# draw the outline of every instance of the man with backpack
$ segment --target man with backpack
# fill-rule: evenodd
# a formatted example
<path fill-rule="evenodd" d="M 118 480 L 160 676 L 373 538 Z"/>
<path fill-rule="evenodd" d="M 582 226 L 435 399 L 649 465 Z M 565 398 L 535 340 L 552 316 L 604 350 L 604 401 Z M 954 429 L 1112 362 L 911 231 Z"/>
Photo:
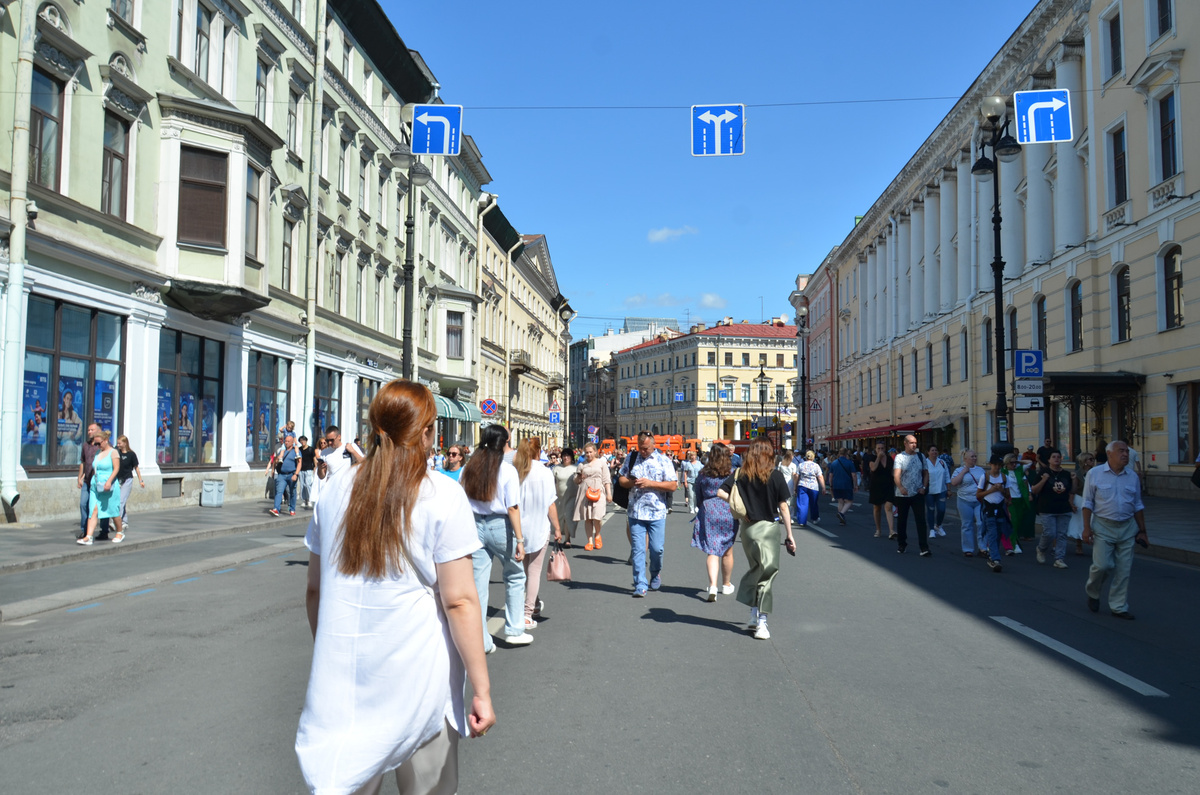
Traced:
<path fill-rule="evenodd" d="M 274 506 L 269 513 L 279 517 L 283 496 L 287 492 L 289 514 L 294 517 L 298 476 L 302 458 L 302 454 L 296 443 L 295 437 L 289 433 L 285 437 L 283 445 L 274 455 L 275 477 L 276 483 L 274 501 Z"/>

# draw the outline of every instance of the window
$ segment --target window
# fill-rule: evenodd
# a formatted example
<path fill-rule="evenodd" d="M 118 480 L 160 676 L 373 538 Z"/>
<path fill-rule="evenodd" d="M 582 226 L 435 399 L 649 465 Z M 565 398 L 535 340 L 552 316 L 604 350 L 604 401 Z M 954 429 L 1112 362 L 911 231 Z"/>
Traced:
<path fill-rule="evenodd" d="M 706 400 L 711 401 L 717 401 L 717 385 L 714 383 L 708 383 L 706 386 Z"/>
<path fill-rule="evenodd" d="M 749 403 L 751 399 L 751 386 L 749 383 L 741 384 L 741 398 L 742 402 Z"/>
<path fill-rule="evenodd" d="M 32 182 L 55 191 L 59 190 L 59 170 L 61 150 L 63 95 L 63 84 L 35 66 L 33 73 L 29 140 L 30 148 L 29 177 Z"/>
<path fill-rule="evenodd" d="M 858 374 L 858 385 L 857 406 L 861 408 L 864 404 L 864 381 L 863 374 Z"/>
<path fill-rule="evenodd" d="M 967 381 L 969 377 L 969 339 L 967 330 L 963 329 L 960 333 L 960 349 L 961 353 L 960 370 L 960 381 Z"/>
<path fill-rule="evenodd" d="M 983 374 L 991 374 L 993 371 L 993 323 L 991 317 L 984 319 L 982 327 L 982 352 Z"/>
<path fill-rule="evenodd" d="M 259 198 L 261 175 L 254 167 L 248 165 L 246 176 L 245 244 L 245 253 L 248 258 L 257 259 L 258 255 L 258 238 L 260 203 Z"/>
<path fill-rule="evenodd" d="M 365 303 L 364 288 L 366 265 L 360 262 L 357 269 L 355 297 L 356 301 L 355 310 L 355 320 L 360 323 L 364 322 L 364 309 Z"/>
<path fill-rule="evenodd" d="M 447 358 L 458 359 L 464 358 L 463 345 L 463 328 L 464 312 L 447 312 L 447 330 L 446 334 L 447 344 Z"/>
<path fill-rule="evenodd" d="M 897 395 L 902 397 L 905 393 L 905 384 L 904 361 L 903 353 L 897 357 Z"/>
<path fill-rule="evenodd" d="M 384 307 L 384 279 L 383 275 L 377 273 L 375 283 L 375 295 L 374 328 L 379 331 L 383 331 Z"/>
<path fill-rule="evenodd" d="M 291 0 L 291 13 L 296 20 L 303 22 L 303 4 L 302 0 Z"/>
<path fill-rule="evenodd" d="M 1182 249 L 1178 246 L 1174 246 L 1163 255 L 1163 280 L 1166 316 L 1165 329 L 1171 329 L 1182 327 L 1184 320 L 1184 304 L 1182 290 L 1183 279 L 1182 270 Z"/>
<path fill-rule="evenodd" d="M 708 351 L 706 355 L 706 361 L 707 365 L 712 366 L 716 366 L 716 352 L 712 351 Z"/>
<path fill-rule="evenodd" d="M 197 11 L 195 37 L 195 48 L 193 66 L 193 72 L 203 80 L 208 81 L 209 77 L 209 63 L 210 31 L 214 14 L 201 3 L 197 2 Z"/>
<path fill-rule="evenodd" d="M 299 152 L 300 143 L 299 126 L 299 108 L 301 100 L 301 95 L 296 90 L 289 90 L 289 95 L 287 115 L 287 120 L 286 139 L 288 147 L 292 152 Z"/>
<path fill-rule="evenodd" d="M 1122 35 L 1121 14 L 1117 12 L 1103 22 L 1106 35 L 1105 46 L 1105 62 L 1107 69 L 1105 77 L 1107 79 L 1121 73 L 1123 69 L 1122 44 Z"/>
<path fill-rule="evenodd" d="M 331 253 L 328 256 L 329 272 L 327 276 L 328 284 L 328 290 L 329 308 L 336 313 L 342 313 L 342 282 L 344 270 L 344 253 L 339 252 L 335 254 Z"/>
<path fill-rule="evenodd" d="M 176 18 L 174 50 L 173 55 L 177 60 L 182 61 L 183 55 L 184 15 L 184 4 L 185 0 L 175 0 L 177 13 Z"/>
<path fill-rule="evenodd" d="M 133 20 L 133 9 L 132 0 L 110 0 L 110 8 L 112 12 L 126 22 L 132 24 Z"/>
<path fill-rule="evenodd" d="M 733 366 L 733 354 L 730 352 L 726 352 L 724 356 L 724 366 Z"/>
<path fill-rule="evenodd" d="M 785 366 L 784 363 L 784 354 L 776 354 L 776 362 L 775 366 L 780 368 Z"/>
<path fill-rule="evenodd" d="M 221 409 L 222 346 L 220 342 L 181 332 L 163 329 L 160 336 L 156 423 L 156 460 L 162 466 L 179 465 L 216 464 L 219 459 L 219 436 L 217 432 Z"/>
<path fill-rule="evenodd" d="M 342 76 L 348 79 L 351 69 L 352 47 L 351 40 L 347 37 L 343 37 L 342 70 Z"/>
<path fill-rule="evenodd" d="M 257 351 L 250 351 L 248 357 L 246 413 L 246 457 L 248 463 L 267 464 L 275 448 L 276 431 L 285 425 L 289 418 L 290 361 Z"/>
<path fill-rule="evenodd" d="M 867 405 L 871 405 L 875 402 L 874 387 L 874 382 L 869 373 L 865 376 L 866 386 L 866 401 Z M 859 376 L 860 384 L 863 382 L 864 377 L 861 373 Z"/>
<path fill-rule="evenodd" d="M 291 278 L 293 267 L 293 248 L 296 223 L 285 218 L 283 225 L 283 234 L 281 252 L 280 287 L 285 290 L 291 290 Z"/>
<path fill-rule="evenodd" d="M 1082 319 L 1083 311 L 1082 282 L 1076 281 L 1068 287 L 1070 339 L 1069 352 L 1079 351 L 1083 349 L 1083 340 Z"/>
<path fill-rule="evenodd" d="M 1046 297 L 1039 297 L 1035 303 L 1034 313 L 1035 321 L 1036 344 L 1039 350 L 1044 354 L 1048 351 L 1047 336 L 1047 324 L 1046 301 Z"/>
<path fill-rule="evenodd" d="M 777 403 L 784 403 L 786 398 L 785 393 L 785 385 L 781 384 L 777 384 L 775 391 L 775 399 Z"/>
<path fill-rule="evenodd" d="M 267 121 L 268 95 L 268 74 L 271 67 L 259 59 L 256 64 L 255 101 L 255 117 L 266 124 Z M 292 122 L 289 116 L 289 130 Z"/>
<path fill-rule="evenodd" d="M 1170 93 L 1158 100 L 1158 114 L 1159 136 L 1159 162 L 1162 180 L 1168 179 L 1177 173 L 1176 129 L 1175 120 L 1176 113 L 1174 93 Z"/>
<path fill-rule="evenodd" d="M 741 363 L 744 368 L 750 366 L 750 353 L 741 353 Z"/>
<path fill-rule="evenodd" d="M 926 353 L 925 360 L 925 389 L 930 391 L 933 387 L 933 348 L 932 344 L 927 344 L 925 352 Z"/>
<path fill-rule="evenodd" d="M 360 157 L 360 163 L 358 189 L 358 202 L 360 210 L 365 213 L 369 213 L 369 208 L 366 201 L 369 160 L 365 157 Z"/>
<path fill-rule="evenodd" d="M 314 439 L 319 435 L 324 435 L 328 427 L 340 425 L 340 397 L 341 373 L 318 367 L 315 370 L 315 379 L 312 434 Z"/>
<path fill-rule="evenodd" d="M 913 393 L 917 393 L 920 389 L 918 353 L 915 349 L 911 354 L 912 362 L 912 389 Z"/>
<path fill-rule="evenodd" d="M 105 116 L 102 163 L 101 211 L 121 218 L 125 218 L 129 125 L 125 120 L 110 112 L 106 112 Z"/>
<path fill-rule="evenodd" d="M 942 364 L 943 374 L 942 385 L 948 385 L 951 381 L 951 339 L 948 337 L 944 337 L 942 343 Z"/>
<path fill-rule="evenodd" d="M 876 368 L 876 376 L 878 392 L 881 401 L 887 399 L 885 391 L 883 374 L 881 365 Z"/>
<path fill-rule="evenodd" d="M 182 146 L 180 165 L 180 187 L 178 229 L 179 243 L 218 247 L 225 247 L 227 154 Z"/>
<path fill-rule="evenodd" d="M 377 198 L 376 213 L 379 223 L 382 224 L 386 222 L 385 190 L 387 183 L 387 173 L 381 169 L 378 173 L 377 186 Z"/>
<path fill-rule="evenodd" d="M 369 69 L 364 69 L 363 86 L 363 96 L 369 105 L 371 105 L 373 81 L 373 72 Z"/>
<path fill-rule="evenodd" d="M 1128 341 L 1131 337 L 1130 292 L 1130 267 L 1126 265 L 1118 269 L 1115 279 L 1116 283 L 1116 337 L 1118 341 Z"/>
<path fill-rule="evenodd" d="M 77 467 L 88 424 L 95 423 L 114 436 L 123 424 L 120 418 L 124 320 L 119 316 L 32 295 L 28 300 L 23 392 L 20 421 L 20 460 L 23 467 Z"/>
<path fill-rule="evenodd" d="M 338 189 L 343 195 L 348 194 L 348 183 L 349 177 L 347 169 L 347 157 L 351 144 L 350 140 L 343 138 L 338 153 Z"/>
<path fill-rule="evenodd" d="M 1112 169 L 1112 206 L 1117 206 L 1128 200 L 1128 183 L 1126 161 L 1126 145 L 1124 128 L 1119 128 L 1109 134 Z"/>
<path fill-rule="evenodd" d="M 1016 308 L 1010 308 L 1006 314 L 1006 358 L 1008 369 L 1015 369 L 1015 352 L 1019 346 L 1019 341 L 1017 318 L 1017 312 Z"/>
<path fill-rule="evenodd" d="M 1155 34 L 1155 38 L 1161 37 L 1173 28 L 1173 15 L 1172 0 L 1156 0 L 1154 27 Z"/>

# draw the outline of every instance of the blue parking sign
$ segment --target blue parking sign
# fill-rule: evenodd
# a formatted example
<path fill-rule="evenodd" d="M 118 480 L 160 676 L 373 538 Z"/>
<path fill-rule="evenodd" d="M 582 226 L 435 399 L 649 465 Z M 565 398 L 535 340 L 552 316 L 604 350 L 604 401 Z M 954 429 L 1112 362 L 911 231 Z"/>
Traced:
<path fill-rule="evenodd" d="M 1014 350 L 1014 378 L 1042 378 L 1044 374 L 1043 352 L 1039 350 Z"/>

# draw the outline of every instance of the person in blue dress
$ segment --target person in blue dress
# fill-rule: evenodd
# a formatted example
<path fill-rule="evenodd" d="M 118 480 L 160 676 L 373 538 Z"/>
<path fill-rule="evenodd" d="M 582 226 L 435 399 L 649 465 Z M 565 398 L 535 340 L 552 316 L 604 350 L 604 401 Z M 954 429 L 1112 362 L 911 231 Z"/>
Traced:
<path fill-rule="evenodd" d="M 691 545 L 705 552 L 707 556 L 706 563 L 709 582 L 706 596 L 709 602 L 716 602 L 718 591 L 718 572 L 722 579 L 721 592 L 727 595 L 734 593 L 735 589 L 731 581 L 733 562 L 733 550 L 737 527 L 727 501 L 718 497 L 717 492 L 733 468 L 729 448 L 720 443 L 712 445 L 707 462 L 696 477 L 694 483 L 695 504 L 697 508 Z"/>
<path fill-rule="evenodd" d="M 90 483 L 88 516 L 85 536 L 76 540 L 79 545 L 92 545 L 96 527 L 100 520 L 110 519 L 117 533 L 111 538 L 113 543 L 119 543 L 125 540 L 120 515 L 121 503 L 119 486 L 115 486 L 120 466 L 119 454 L 110 442 L 111 434 L 104 430 L 97 430 L 93 437 L 98 443 L 100 448 L 93 460 L 93 474 Z"/>
<path fill-rule="evenodd" d="M 839 457 L 829 465 L 830 478 L 833 495 L 837 502 L 837 513 L 840 523 L 845 525 L 845 514 L 853 503 L 854 492 L 857 490 L 858 470 L 851 459 L 847 448 L 842 448 L 839 452 Z"/>

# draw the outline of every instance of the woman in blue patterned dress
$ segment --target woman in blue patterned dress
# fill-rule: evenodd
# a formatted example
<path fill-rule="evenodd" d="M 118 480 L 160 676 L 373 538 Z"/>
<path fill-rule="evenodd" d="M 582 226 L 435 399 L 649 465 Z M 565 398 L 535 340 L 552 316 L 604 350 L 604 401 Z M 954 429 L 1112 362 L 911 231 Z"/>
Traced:
<path fill-rule="evenodd" d="M 93 460 L 93 473 L 90 484 L 89 507 L 89 516 L 86 527 L 86 535 L 75 543 L 82 545 L 92 545 L 94 532 L 100 519 L 111 519 L 116 532 L 112 539 L 112 543 L 119 543 L 125 540 L 120 515 L 121 500 L 119 484 L 116 483 L 120 466 L 119 453 L 110 444 L 110 435 L 108 431 L 100 430 L 97 436 L 93 437 L 98 443 L 100 448 Z"/>
<path fill-rule="evenodd" d="M 718 591 L 718 571 L 722 576 L 721 592 L 727 595 L 735 591 L 731 578 L 733 563 L 733 549 L 737 525 L 730 511 L 728 502 L 718 497 L 717 492 L 731 471 L 731 458 L 729 448 L 717 442 L 710 450 L 706 464 L 695 479 L 694 493 L 698 511 L 694 521 L 694 531 L 691 545 L 705 552 L 709 584 L 707 591 L 707 601 L 716 602 Z"/>

